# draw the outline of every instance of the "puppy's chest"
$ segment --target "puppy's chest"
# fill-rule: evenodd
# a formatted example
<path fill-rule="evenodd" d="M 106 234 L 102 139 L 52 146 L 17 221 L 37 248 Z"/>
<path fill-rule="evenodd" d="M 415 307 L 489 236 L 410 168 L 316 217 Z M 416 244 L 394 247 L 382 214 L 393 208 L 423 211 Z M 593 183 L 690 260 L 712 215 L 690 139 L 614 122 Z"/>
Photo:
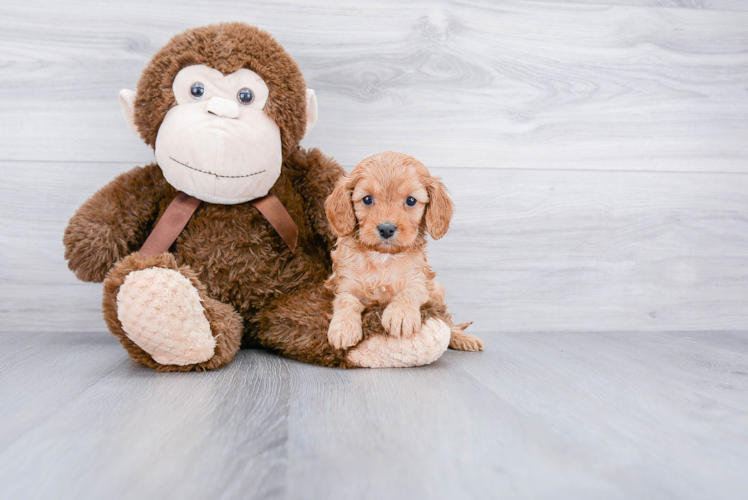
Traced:
<path fill-rule="evenodd" d="M 395 295 L 403 290 L 417 272 L 411 268 L 405 268 L 397 255 L 375 253 L 368 255 L 359 255 L 352 269 L 353 278 L 358 282 L 360 298 L 380 302 L 388 302 Z"/>

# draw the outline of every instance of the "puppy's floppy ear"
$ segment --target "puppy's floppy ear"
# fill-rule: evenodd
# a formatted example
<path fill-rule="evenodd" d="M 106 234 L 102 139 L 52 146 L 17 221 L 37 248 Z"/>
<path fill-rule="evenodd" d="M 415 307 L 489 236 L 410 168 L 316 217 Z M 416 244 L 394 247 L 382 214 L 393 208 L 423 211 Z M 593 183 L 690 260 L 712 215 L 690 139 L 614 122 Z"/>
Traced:
<path fill-rule="evenodd" d="M 338 237 L 344 237 L 351 234 L 355 228 L 356 220 L 351 197 L 353 188 L 355 184 L 354 179 L 350 176 L 343 176 L 337 182 L 333 191 L 325 202 L 325 210 L 333 233 Z"/>
<path fill-rule="evenodd" d="M 444 184 L 438 178 L 432 178 L 426 184 L 426 188 L 429 195 L 429 200 L 424 217 L 427 230 L 434 240 L 438 240 L 446 234 L 454 211 L 454 206 L 452 201 L 447 194 Z"/>

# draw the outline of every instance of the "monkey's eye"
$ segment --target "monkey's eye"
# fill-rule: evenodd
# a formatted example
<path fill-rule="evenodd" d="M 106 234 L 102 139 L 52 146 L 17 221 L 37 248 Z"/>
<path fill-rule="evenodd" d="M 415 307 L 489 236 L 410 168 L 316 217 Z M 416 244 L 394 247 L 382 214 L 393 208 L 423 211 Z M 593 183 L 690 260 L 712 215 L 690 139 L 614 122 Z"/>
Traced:
<path fill-rule="evenodd" d="M 367 206 L 371 206 L 373 204 L 373 200 L 372 196 L 368 195 L 362 199 L 363 204 Z"/>
<path fill-rule="evenodd" d="M 199 82 L 195 82 L 191 87 L 190 91 L 192 98 L 198 100 L 202 98 L 205 92 L 205 88 L 203 84 Z"/>
<path fill-rule="evenodd" d="M 248 88 L 243 88 L 237 92 L 237 99 L 241 104 L 246 105 L 250 104 L 254 99 L 254 95 L 252 91 Z"/>
<path fill-rule="evenodd" d="M 406 198 L 406 204 L 411 207 L 415 206 L 417 204 L 417 200 L 414 197 L 410 196 Z"/>

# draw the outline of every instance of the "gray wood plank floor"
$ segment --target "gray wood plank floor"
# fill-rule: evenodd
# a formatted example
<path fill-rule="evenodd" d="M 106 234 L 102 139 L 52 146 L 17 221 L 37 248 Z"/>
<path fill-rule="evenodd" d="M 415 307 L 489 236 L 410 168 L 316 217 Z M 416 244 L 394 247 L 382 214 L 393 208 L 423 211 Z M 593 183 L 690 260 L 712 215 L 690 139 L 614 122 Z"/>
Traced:
<path fill-rule="evenodd" d="M 748 2 L 737 0 L 652 0 L 300 1 L 68 0 L 53 2 L 0 2 L 0 363 L 0 498 L 561 498 L 748 499 L 748 62 Z M 159 374 L 134 366 L 105 327 L 100 313 L 101 286 L 77 282 L 62 258 L 62 230 L 78 205 L 118 173 L 153 160 L 152 152 L 127 130 L 117 106 L 117 91 L 134 87 L 145 63 L 172 35 L 187 28 L 225 20 L 242 20 L 270 30 L 296 59 L 320 101 L 320 123 L 303 144 L 318 147 L 350 169 L 362 158 L 385 149 L 415 154 L 446 181 L 458 210 L 448 236 L 430 246 L 429 255 L 458 321 L 476 321 L 471 329 L 486 340 L 485 353 L 447 353 L 434 365 L 418 369 L 338 371 L 301 364 L 258 351 L 243 351 L 227 369 L 205 374 Z"/>
<path fill-rule="evenodd" d="M 478 328 L 488 348 L 481 354 L 448 352 L 433 365 L 417 369 L 342 371 L 306 365 L 256 351 L 243 351 L 227 369 L 205 374 L 159 374 L 130 364 L 115 339 L 107 335 L 42 333 L 4 335 L 0 361 L 3 403 L 0 407 L 0 482 L 3 498 L 487 498 L 679 498 L 744 498 L 748 487 L 745 465 L 748 458 L 748 335 L 744 332 L 663 333 L 496 333 Z"/>

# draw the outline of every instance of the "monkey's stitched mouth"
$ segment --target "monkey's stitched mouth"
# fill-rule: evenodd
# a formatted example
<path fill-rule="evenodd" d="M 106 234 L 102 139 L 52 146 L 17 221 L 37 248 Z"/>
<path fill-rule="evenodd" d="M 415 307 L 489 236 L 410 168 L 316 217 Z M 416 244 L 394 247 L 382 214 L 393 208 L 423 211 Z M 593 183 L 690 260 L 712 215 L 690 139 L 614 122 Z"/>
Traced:
<path fill-rule="evenodd" d="M 173 161 L 189 169 L 203 173 L 207 175 L 224 178 L 244 178 L 260 174 L 265 172 L 267 170 L 263 170 L 249 174 L 245 175 L 232 176 L 226 175 L 221 175 L 216 173 L 203 171 L 203 170 L 190 166 L 186 163 L 181 162 L 177 160 L 172 157 L 168 157 Z"/>

